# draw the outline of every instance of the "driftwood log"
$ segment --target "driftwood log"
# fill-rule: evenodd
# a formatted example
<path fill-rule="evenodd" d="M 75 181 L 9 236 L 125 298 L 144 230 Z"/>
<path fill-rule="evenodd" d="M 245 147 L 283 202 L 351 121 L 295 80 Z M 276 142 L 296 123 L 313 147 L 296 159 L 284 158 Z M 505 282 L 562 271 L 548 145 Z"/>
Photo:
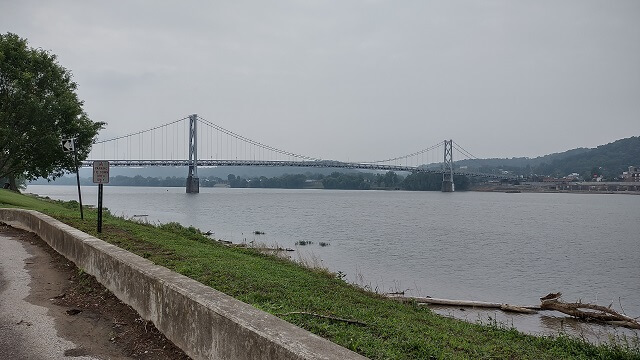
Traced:
<path fill-rule="evenodd" d="M 577 302 L 575 303 L 568 303 L 559 301 L 560 293 L 546 295 L 548 296 L 541 298 L 541 310 L 554 310 L 587 321 L 596 321 L 636 329 L 640 329 L 640 324 L 638 320 L 617 312 L 609 307 L 593 304 Z M 549 296 L 551 295 L 558 295 L 556 296 Z"/>
<path fill-rule="evenodd" d="M 491 308 L 500 309 L 504 311 L 528 314 L 537 313 L 535 312 L 541 308 L 539 306 L 519 305 L 514 305 L 499 303 L 478 301 L 458 300 L 446 299 L 427 297 L 416 297 L 392 296 L 392 298 L 404 301 L 414 301 L 420 304 L 430 304 L 448 306 L 473 307 L 482 308 Z"/>
<path fill-rule="evenodd" d="M 387 294 L 392 298 L 401 301 L 414 301 L 420 304 L 430 304 L 446 306 L 454 306 L 499 309 L 503 311 L 520 313 L 525 314 L 532 314 L 540 310 L 558 311 L 576 318 L 588 321 L 596 321 L 606 323 L 612 325 L 622 326 L 635 329 L 640 329 L 640 324 L 637 319 L 617 312 L 609 307 L 593 304 L 579 302 L 573 303 L 568 303 L 560 301 L 561 293 L 552 293 L 540 298 L 541 305 L 514 305 L 491 302 L 460 300 L 445 299 L 428 297 L 410 297 Z"/>

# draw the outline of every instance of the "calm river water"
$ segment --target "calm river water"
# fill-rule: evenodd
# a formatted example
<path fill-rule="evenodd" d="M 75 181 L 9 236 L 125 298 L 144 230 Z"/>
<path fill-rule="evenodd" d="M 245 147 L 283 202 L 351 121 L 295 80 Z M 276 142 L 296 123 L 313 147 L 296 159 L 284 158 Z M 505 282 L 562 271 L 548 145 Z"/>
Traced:
<path fill-rule="evenodd" d="M 200 188 L 201 194 L 186 194 L 184 188 L 153 188 L 105 186 L 104 203 L 114 214 L 129 217 L 142 214 L 150 222 L 176 222 L 215 232 L 214 237 L 239 243 L 253 241 L 297 249 L 291 257 L 315 261 L 335 272 L 344 272 L 348 281 L 383 292 L 408 290 L 407 295 L 486 301 L 516 304 L 539 304 L 538 298 L 550 292 L 562 291 L 565 301 L 594 302 L 620 309 L 620 305 L 629 316 L 640 316 L 640 196 L 592 194 L 520 194 L 465 192 L 450 193 L 426 192 Z M 565 321 L 559 312 L 540 315 L 507 315 L 496 312 L 463 311 L 456 308 L 440 308 L 439 312 L 473 321 L 498 322 L 532 333 L 557 333 L 561 326 L 564 331 L 597 340 L 611 333 L 637 335 L 632 331 Z M 77 200 L 77 190 L 74 186 L 29 185 L 28 192 L 63 200 Z M 83 203 L 96 205 L 97 187 L 83 187 Z M 295 245 L 301 240 L 313 242 L 306 246 Z M 265 235 L 254 235 L 255 230 L 262 231 Z"/>

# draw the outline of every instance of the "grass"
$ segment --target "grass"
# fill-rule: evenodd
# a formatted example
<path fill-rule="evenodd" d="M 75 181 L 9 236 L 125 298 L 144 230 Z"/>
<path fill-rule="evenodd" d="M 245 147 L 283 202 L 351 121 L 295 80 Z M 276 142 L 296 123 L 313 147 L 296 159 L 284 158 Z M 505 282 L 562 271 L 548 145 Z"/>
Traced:
<path fill-rule="evenodd" d="M 350 349 L 373 359 L 629 359 L 640 359 L 640 350 L 631 346 L 608 344 L 596 346 L 580 340 L 561 335 L 555 338 L 530 336 L 498 326 L 473 324 L 440 316 L 417 304 L 392 301 L 344 282 L 341 276 L 322 270 L 310 270 L 290 261 L 249 249 L 227 247 L 211 240 L 192 227 L 187 228 L 175 223 L 156 225 L 136 222 L 104 214 L 102 234 L 96 234 L 96 209 L 85 209 L 85 220 L 80 220 L 77 203 L 43 200 L 0 189 L 0 207 L 16 207 L 37 210 L 86 232 L 196 280 Z M 364 324 L 355 324 L 303 314 L 281 315 L 292 312 L 305 312 L 356 320 Z"/>

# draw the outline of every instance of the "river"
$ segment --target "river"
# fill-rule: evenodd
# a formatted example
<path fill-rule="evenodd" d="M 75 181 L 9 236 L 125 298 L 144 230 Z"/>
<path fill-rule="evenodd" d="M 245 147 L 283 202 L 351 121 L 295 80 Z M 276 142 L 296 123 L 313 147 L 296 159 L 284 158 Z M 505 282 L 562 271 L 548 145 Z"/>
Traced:
<path fill-rule="evenodd" d="M 406 295 L 499 302 L 514 304 L 539 304 L 538 298 L 552 292 L 562 291 L 564 301 L 581 301 L 609 305 L 634 317 L 640 315 L 640 196 L 622 195 L 460 192 L 452 193 L 426 192 L 200 188 L 201 194 L 186 194 L 184 188 L 104 187 L 104 205 L 115 215 L 140 218 L 156 223 L 175 222 L 213 232 L 215 238 L 234 242 L 261 243 L 295 249 L 291 256 L 345 274 L 346 280 L 379 292 L 406 291 Z M 538 315 L 513 315 L 492 311 L 461 310 L 456 308 L 436 308 L 439 313 L 469 320 L 513 326 L 523 331 L 536 334 L 554 334 L 561 330 L 597 341 L 605 341 L 611 333 L 638 336 L 637 332 L 568 321 L 557 312 Z M 29 185 L 27 192 L 62 200 L 77 200 L 77 189 L 73 186 Z M 97 201 L 97 187 L 83 187 L 83 203 L 95 205 Z M 312 244 L 299 245 L 301 240 Z M 266 234 L 255 235 L 255 230 Z"/>

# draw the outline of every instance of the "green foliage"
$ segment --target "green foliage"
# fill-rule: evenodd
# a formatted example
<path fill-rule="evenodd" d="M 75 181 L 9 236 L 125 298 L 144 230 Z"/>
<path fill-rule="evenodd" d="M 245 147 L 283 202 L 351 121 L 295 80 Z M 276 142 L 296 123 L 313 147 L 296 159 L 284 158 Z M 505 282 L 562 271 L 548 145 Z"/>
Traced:
<path fill-rule="evenodd" d="M 236 177 L 235 175 L 231 174 L 230 174 L 228 178 L 228 181 L 229 187 L 234 188 L 245 188 L 249 187 L 249 183 L 247 180 L 240 177 Z"/>
<path fill-rule="evenodd" d="M 228 181 L 229 186 L 233 188 L 274 188 L 297 189 L 303 188 L 308 177 L 303 174 L 293 174 L 295 175 L 286 174 L 279 176 L 268 178 L 264 176 L 247 179 L 243 179 L 242 177 L 229 174 Z"/>
<path fill-rule="evenodd" d="M 163 230 L 175 233 L 181 232 L 184 228 L 180 223 L 176 222 L 170 222 L 168 223 L 162 224 L 158 227 Z"/>
<path fill-rule="evenodd" d="M 437 191 L 441 190 L 442 184 L 442 174 L 426 173 L 413 173 L 406 177 L 401 187 L 406 190 L 433 191 Z"/>
<path fill-rule="evenodd" d="M 629 166 L 636 166 L 640 165 L 640 136 L 636 136 L 620 140 L 591 149 L 587 152 L 574 155 L 558 160 L 543 164 L 533 169 L 537 174 L 547 174 L 555 176 L 563 176 L 575 172 L 583 175 L 584 179 L 589 179 L 596 175 L 603 175 L 608 179 L 612 180 L 621 175 L 622 171 L 627 171 Z"/>
<path fill-rule="evenodd" d="M 640 136 L 635 136 L 617 141 L 591 149 L 580 148 L 536 158 L 488 159 L 463 160 L 455 162 L 457 166 L 466 166 L 479 172 L 500 174 L 502 170 L 511 172 L 513 174 L 527 176 L 537 175 L 541 177 L 545 176 L 562 177 L 574 173 L 580 174 L 585 180 L 589 180 L 595 175 L 602 175 L 609 180 L 614 180 L 631 166 L 640 166 Z"/>
<path fill-rule="evenodd" d="M 372 180 L 378 187 L 393 188 L 397 187 L 401 183 L 403 179 L 394 172 L 392 171 L 387 171 L 384 175 L 380 174 L 376 174 Z"/>
<path fill-rule="evenodd" d="M 254 178 L 249 181 L 248 186 L 252 188 L 278 188 L 295 189 L 299 189 L 303 188 L 307 179 L 307 176 L 303 174 L 298 174 L 292 175 L 286 174 L 280 177 L 276 177 L 268 178 L 263 176 L 259 178 Z"/>
<path fill-rule="evenodd" d="M 90 150 L 93 139 L 104 124 L 99 122 L 92 122 L 81 108 L 83 104 L 76 96 L 76 84 L 71 79 L 71 73 L 57 63 L 56 56 L 47 51 L 28 47 L 27 41 L 12 33 L 0 34 L 0 177 L 6 177 L 11 180 L 22 177 L 28 180 L 40 177 L 55 178 L 75 167 L 72 157 L 63 153 L 60 142 L 64 138 L 76 138 L 76 146 L 79 158 L 84 160 Z"/>
<path fill-rule="evenodd" d="M 510 168 L 513 169 L 522 169 L 528 167 L 535 167 L 545 163 L 549 163 L 553 161 L 560 160 L 572 156 L 588 152 L 591 149 L 583 148 L 574 149 L 559 153 L 555 153 L 537 157 L 535 158 L 522 157 L 502 158 L 478 159 L 464 159 L 455 161 L 456 166 L 467 166 L 476 169 L 484 167 L 495 169 L 499 168 L 504 169 Z"/>
<path fill-rule="evenodd" d="M 158 228 L 170 233 L 190 239 L 198 241 L 210 241 L 204 237 L 201 231 L 193 226 L 185 227 L 180 224 L 176 222 L 171 222 L 159 225 Z"/>
<path fill-rule="evenodd" d="M 351 174 L 346 174 L 338 172 L 334 172 L 328 176 L 327 176 L 322 179 L 322 183 L 325 189 L 340 189 L 363 190 L 367 190 L 371 188 L 370 180 L 366 180 L 363 174 L 359 174 L 355 175 Z"/>

